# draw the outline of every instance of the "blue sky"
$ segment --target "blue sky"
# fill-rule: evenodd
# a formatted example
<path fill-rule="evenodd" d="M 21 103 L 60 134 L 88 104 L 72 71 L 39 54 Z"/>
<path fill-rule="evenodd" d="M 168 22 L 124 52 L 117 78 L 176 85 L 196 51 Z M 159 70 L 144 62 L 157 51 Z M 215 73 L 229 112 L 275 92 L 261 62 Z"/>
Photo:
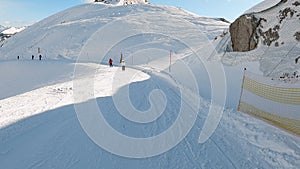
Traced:
<path fill-rule="evenodd" d="M 7 26 L 17 26 L 30 25 L 40 20 L 67 8 L 84 3 L 90 0 L 42 0 L 0 0 L 0 25 Z M 232 21 L 240 15 L 246 10 L 264 0 L 150 0 L 151 3 L 169 5 L 180 7 L 187 10 L 202 16 L 223 17 L 230 21 Z"/>

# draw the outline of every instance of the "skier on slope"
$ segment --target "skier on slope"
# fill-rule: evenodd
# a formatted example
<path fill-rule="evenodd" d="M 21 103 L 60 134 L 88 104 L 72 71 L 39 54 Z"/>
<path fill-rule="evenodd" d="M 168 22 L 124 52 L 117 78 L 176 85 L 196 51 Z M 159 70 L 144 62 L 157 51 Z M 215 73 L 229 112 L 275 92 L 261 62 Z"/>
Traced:
<path fill-rule="evenodd" d="M 110 57 L 109 62 L 109 66 L 112 67 L 113 67 L 113 61 Z"/>
<path fill-rule="evenodd" d="M 297 64 L 300 58 L 300 56 L 298 56 L 295 60 L 295 64 Z"/>

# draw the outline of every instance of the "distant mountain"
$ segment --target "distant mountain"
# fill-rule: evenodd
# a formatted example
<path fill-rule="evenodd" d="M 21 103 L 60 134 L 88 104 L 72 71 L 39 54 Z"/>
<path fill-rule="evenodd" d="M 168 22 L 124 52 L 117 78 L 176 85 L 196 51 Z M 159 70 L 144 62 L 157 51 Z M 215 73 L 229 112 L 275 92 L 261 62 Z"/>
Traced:
<path fill-rule="evenodd" d="M 0 41 L 1 41 L 5 40 L 9 38 L 17 33 L 21 32 L 22 31 L 27 27 L 23 26 L 25 27 L 12 27 L 8 28 L 1 26 L 0 27 Z"/>
<path fill-rule="evenodd" d="M 7 28 L 1 25 L 0 26 L 0 32 L 1 32 Z"/>
<path fill-rule="evenodd" d="M 234 22 L 230 26 L 230 36 L 228 41 L 226 41 L 227 44 L 226 53 L 223 58 L 223 62 L 229 64 L 239 64 L 246 61 L 259 61 L 261 71 L 263 71 L 266 76 L 278 77 L 284 73 L 292 74 L 296 72 L 300 72 L 300 65 L 295 61 L 300 55 L 300 0 L 266 0 L 261 3 L 248 10 L 245 14 L 241 16 Z"/>
<path fill-rule="evenodd" d="M 147 0 L 95 0 L 95 2 L 102 2 L 106 4 L 110 4 L 121 5 L 138 4 L 149 4 L 149 1 Z"/>
<path fill-rule="evenodd" d="M 13 35 L 24 30 L 26 27 L 25 26 L 23 27 L 12 27 L 5 29 L 0 33 L 8 35 Z"/>

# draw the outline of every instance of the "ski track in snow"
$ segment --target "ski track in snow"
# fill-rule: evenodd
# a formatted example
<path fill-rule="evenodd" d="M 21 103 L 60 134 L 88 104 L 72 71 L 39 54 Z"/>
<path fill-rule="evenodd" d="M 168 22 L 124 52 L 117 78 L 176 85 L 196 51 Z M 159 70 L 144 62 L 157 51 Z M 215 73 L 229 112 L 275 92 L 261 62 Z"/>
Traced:
<path fill-rule="evenodd" d="M 128 168 L 212 168 L 287 168 L 298 168 L 300 159 L 300 151 L 299 138 L 288 134 L 263 122 L 246 115 L 230 110 L 226 110 L 224 114 L 221 122 L 215 133 L 206 143 L 202 145 L 197 142 L 202 125 L 207 115 L 209 103 L 203 99 L 201 102 L 201 107 L 196 124 L 189 135 L 176 147 L 168 152 L 159 156 L 142 160 L 131 160 L 119 157 L 109 153 L 96 146 L 84 133 L 81 128 L 76 117 L 73 107 L 73 83 L 70 81 L 43 87 L 12 97 L 0 100 L 0 124 L 2 129 L 0 131 L 0 155 L 0 162 L 7 168 L 36 168 L 78 168 L 82 167 L 93 168 L 97 167 L 112 168 L 118 168 L 124 164 Z M 111 86 L 115 72 L 121 71 L 117 67 L 113 68 L 108 68 L 105 66 L 100 66 L 95 75 L 90 75 L 82 76 L 79 80 L 95 81 L 95 97 L 100 98 L 104 98 L 112 95 Z M 161 124 L 156 123 L 152 128 L 144 129 L 148 132 L 155 133 L 159 132 L 161 127 L 169 125 L 170 121 L 166 120 Z M 138 81 L 142 82 L 150 77 L 136 69 L 137 75 L 134 81 Z M 153 80 L 152 83 L 159 88 L 164 88 L 164 84 Z M 16 163 L 10 163 L 16 156 L 20 161 Z M 151 73 L 154 69 L 147 68 L 145 72 Z M 111 104 L 107 110 L 115 111 Z M 126 126 L 123 131 L 129 130 L 130 126 Z M 86 155 L 90 158 L 81 159 Z M 175 162 L 179 157 L 182 160 Z M 24 156 L 26 152 L 30 152 L 28 155 Z M 140 102 L 140 106 L 146 106 Z"/>
<path fill-rule="evenodd" d="M 159 30 L 164 27 L 156 27 L 150 23 L 161 22 L 185 21 L 194 26 L 190 29 L 181 30 L 187 26 L 179 22 L 170 25 L 172 31 L 180 31 L 179 38 L 193 39 L 196 33 L 204 33 L 206 42 L 196 43 L 195 49 L 205 54 L 201 57 L 217 61 L 221 58 L 212 58 L 204 55 L 210 50 L 202 46 L 228 28 L 228 24 L 212 18 L 200 17 L 175 7 L 160 6 L 156 5 L 115 7 L 91 4 L 86 4 L 63 11 L 35 24 L 5 43 L 1 51 L 4 59 L 14 59 L 17 54 L 21 56 L 19 61 L 6 61 L 0 62 L 1 87 L 0 100 L 0 168 L 10 169 L 59 168 L 72 168 L 139 169 L 168 168 L 172 169 L 227 168 L 287 168 L 298 169 L 300 165 L 300 138 L 252 117 L 230 109 L 226 109 L 216 130 L 205 144 L 198 144 L 199 134 L 208 115 L 210 104 L 209 97 L 210 87 L 206 72 L 193 57 L 186 57 L 193 53 L 189 50 L 184 50 L 180 45 L 174 46 L 172 68 L 176 68 L 176 61 L 181 60 L 190 65 L 199 86 L 199 94 L 203 97 L 195 124 L 187 136 L 175 147 L 167 152 L 151 158 L 137 159 L 124 158 L 106 151 L 94 143 L 84 131 L 79 122 L 73 105 L 84 102 L 88 100 L 73 100 L 73 82 L 77 80 L 94 84 L 94 93 L 90 99 L 96 98 L 99 107 L 103 108 L 103 115 L 111 126 L 119 132 L 130 137 L 150 137 L 158 134 L 169 128 L 177 117 L 177 112 L 180 108 L 180 95 L 178 89 L 178 84 L 167 71 L 169 64 L 168 51 L 166 57 L 159 58 L 150 55 L 143 58 L 137 63 L 138 67 L 127 67 L 124 73 L 117 67 L 111 68 L 107 66 L 89 63 L 72 63 L 62 58 L 76 59 L 82 47 L 92 34 L 108 23 L 116 21 L 120 18 L 128 18 L 127 23 L 138 23 L 143 32 Z M 156 88 L 163 91 L 168 101 L 165 111 L 161 117 L 153 123 L 141 125 L 133 124 L 119 113 L 112 97 L 117 92 L 129 86 L 132 105 L 142 112 L 150 108 L 149 93 Z M 227 88 L 229 94 L 227 101 L 228 107 L 236 107 L 242 75 L 242 69 L 247 64 L 240 67 L 226 68 Z M 125 46 L 127 50 L 125 56 L 150 46 L 155 48 L 164 41 L 162 36 L 143 39 L 138 36 L 133 40 L 141 43 L 126 42 Z M 39 45 L 45 55 L 45 61 L 39 62 L 29 60 L 31 55 Z M 73 81 L 73 72 L 75 68 L 79 71 L 80 76 Z M 167 42 L 161 49 L 169 50 L 173 43 Z M 120 53 L 109 53 L 117 61 Z M 188 94 L 193 98 L 196 93 L 187 89 Z M 116 89 L 112 88 L 117 82 L 123 83 Z M 116 73 L 121 74 L 122 79 L 117 79 Z M 145 30 L 144 23 L 152 27 Z M 123 140 L 110 140 L 116 144 Z M 130 82 L 121 81 L 130 78 Z M 120 43 L 120 51 L 124 45 Z M 249 56 L 244 60 L 252 60 Z M 90 59 L 91 55 L 83 59 Z M 148 59 L 145 66 L 144 59 Z M 61 37 L 66 37 L 62 42 Z"/>

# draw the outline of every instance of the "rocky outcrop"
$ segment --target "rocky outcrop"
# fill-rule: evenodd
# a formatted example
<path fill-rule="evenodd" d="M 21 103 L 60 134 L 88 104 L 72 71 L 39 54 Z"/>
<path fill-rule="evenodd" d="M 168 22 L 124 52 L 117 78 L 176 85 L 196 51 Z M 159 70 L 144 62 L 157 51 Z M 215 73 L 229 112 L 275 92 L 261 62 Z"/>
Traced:
<path fill-rule="evenodd" d="M 289 16 L 291 19 L 293 17 L 295 13 L 296 13 L 298 12 L 294 10 L 289 7 L 284 9 L 279 11 L 279 19 L 280 19 L 279 23 L 281 24 L 283 20 L 284 20 Z"/>
<path fill-rule="evenodd" d="M 300 32 L 296 32 L 295 35 L 294 35 L 297 41 L 300 41 Z"/>
<path fill-rule="evenodd" d="M 256 13 L 263 13 L 271 10 L 279 6 L 283 3 L 287 3 L 287 0 L 281 0 L 279 3 L 271 7 L 266 9 L 259 12 L 255 12 L 246 14 L 241 16 L 232 23 L 230 27 L 230 30 L 232 46 L 233 51 L 242 52 L 250 51 L 256 49 L 260 39 L 261 38 L 264 45 L 270 46 L 274 42 L 275 46 L 279 46 L 279 41 L 278 43 L 279 36 L 278 32 L 280 27 L 277 27 L 280 25 L 276 25 L 272 28 L 265 30 L 263 30 L 263 25 L 262 27 L 261 22 L 267 22 L 267 20 L 262 17 L 257 17 Z M 279 20 L 280 18 L 280 23 L 290 15 L 293 16 L 295 12 L 291 9 L 286 9 L 281 11 L 280 10 Z"/>
<path fill-rule="evenodd" d="M 300 2 L 298 1 L 297 1 L 292 4 L 292 5 L 296 6 L 296 7 L 300 5 Z"/>
<path fill-rule="evenodd" d="M 228 63 L 232 65 L 242 63 L 246 61 L 258 61 L 260 64 L 260 70 L 267 76 L 278 77 L 283 73 L 287 73 L 291 74 L 296 71 L 300 72 L 299 67 L 300 59 L 295 60 L 295 58 L 299 58 L 300 49 L 299 45 L 300 39 L 300 0 L 266 0 L 261 3 L 261 5 L 256 5 L 253 9 L 249 9 L 244 15 L 238 18 L 235 22 L 231 24 L 230 29 L 231 42 L 227 40 L 227 46 L 230 46 L 232 50 L 223 50 L 225 54 L 224 54 L 222 59 L 223 63 Z M 235 51 L 235 53 L 231 53 L 231 51 Z"/>
<path fill-rule="evenodd" d="M 258 43 L 258 38 L 257 29 L 260 23 L 260 19 L 255 18 L 253 15 L 242 15 L 230 25 L 230 29 L 231 39 L 233 51 L 236 51 L 243 52 L 252 50 L 256 48 Z"/>
<path fill-rule="evenodd" d="M 276 47 L 285 44 L 285 40 L 291 39 L 293 37 L 285 37 L 289 33 L 285 32 L 288 26 L 286 25 L 297 25 L 296 22 L 299 22 L 300 18 L 299 9 L 300 2 L 295 0 L 281 0 L 278 4 L 272 7 L 267 9 L 260 12 L 250 13 L 243 15 L 230 25 L 230 29 L 231 39 L 233 51 L 243 52 L 252 50 L 256 48 L 260 41 L 263 45 L 270 46 L 274 45 Z M 293 27 L 298 32 L 294 34 L 298 42 L 300 38 L 299 35 L 299 27 Z M 278 9 L 278 13 L 274 12 Z M 267 13 L 273 12 L 271 15 Z"/>
<path fill-rule="evenodd" d="M 279 45 L 278 39 L 281 37 L 279 35 L 280 25 L 276 25 L 272 28 L 270 28 L 266 31 L 263 31 L 260 27 L 258 30 L 259 34 L 262 39 L 263 44 L 269 46 L 273 45 L 271 44 L 274 43 L 276 44 L 274 45 L 278 47 Z"/>

